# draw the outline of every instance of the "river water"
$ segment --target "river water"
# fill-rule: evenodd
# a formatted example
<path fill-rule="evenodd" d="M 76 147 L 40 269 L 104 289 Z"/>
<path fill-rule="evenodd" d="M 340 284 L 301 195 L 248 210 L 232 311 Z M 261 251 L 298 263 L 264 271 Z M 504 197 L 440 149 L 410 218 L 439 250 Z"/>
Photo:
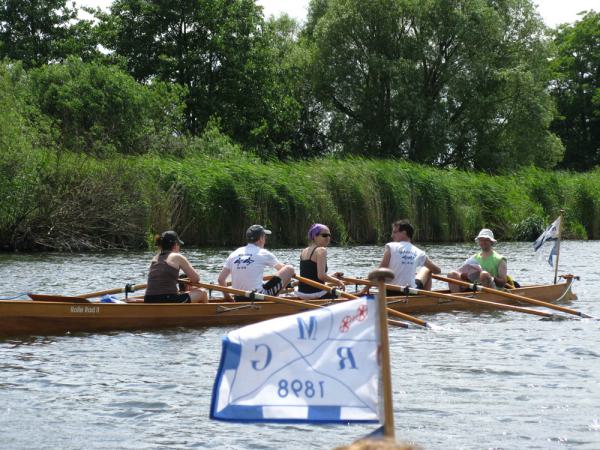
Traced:
<path fill-rule="evenodd" d="M 228 328 L 203 328 L 160 331 L 137 331 L 0 339 L 0 447 L 10 449 L 114 449 L 211 448 L 252 449 L 325 449 L 348 443 L 373 430 L 373 425 L 328 425 L 236 424 L 212 421 L 208 418 L 211 390 L 220 355 L 221 338 Z M 428 449 L 600 449 L 600 322 L 590 320 L 542 321 L 536 316 L 503 312 L 471 313 L 466 312 L 420 316 L 435 325 L 435 330 L 390 329 L 396 433 L 399 439 L 418 443 Z M 65 254 L 0 254 L 0 296 L 26 291 L 73 294 L 143 282 L 151 253 Z M 573 273 L 582 277 L 573 288 L 580 298 L 571 306 L 600 318 L 600 275 L 594 261 L 600 252 L 600 242 L 566 241 L 561 248 L 561 273 Z M 530 243 L 499 243 L 498 250 L 509 257 L 509 272 L 521 283 L 552 282 L 553 272 L 545 261 L 533 255 Z M 329 269 L 364 277 L 381 259 L 382 247 L 330 248 Z M 183 249 L 205 280 L 215 281 L 228 249 Z M 476 247 L 466 244 L 422 246 L 445 272 L 458 266 Z M 274 249 L 281 260 L 297 264 L 299 249 Z"/>

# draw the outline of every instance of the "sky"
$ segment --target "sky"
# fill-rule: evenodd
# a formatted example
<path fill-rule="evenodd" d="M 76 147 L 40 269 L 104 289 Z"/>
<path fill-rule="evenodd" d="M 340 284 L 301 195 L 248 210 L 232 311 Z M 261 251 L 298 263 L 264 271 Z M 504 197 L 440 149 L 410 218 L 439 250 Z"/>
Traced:
<path fill-rule="evenodd" d="M 547 26 L 554 27 L 559 24 L 567 22 L 575 22 L 578 18 L 577 13 L 584 10 L 591 10 L 600 11 L 600 0 L 534 0 L 534 4 L 538 5 L 538 10 Z M 265 16 L 274 15 L 276 16 L 284 12 L 303 21 L 306 17 L 309 0 L 258 0 L 258 3 L 263 6 Z"/>
<path fill-rule="evenodd" d="M 547 26 L 554 27 L 559 24 L 567 22 L 575 22 L 578 18 L 577 13 L 584 10 L 591 10 L 600 11 L 600 0 L 534 0 L 539 12 Z M 306 17 L 309 0 L 258 0 L 257 3 L 263 6 L 265 18 L 271 15 L 277 16 L 284 13 L 303 21 Z M 86 6 L 106 8 L 112 3 L 112 0 L 75 0 L 78 6 Z"/>

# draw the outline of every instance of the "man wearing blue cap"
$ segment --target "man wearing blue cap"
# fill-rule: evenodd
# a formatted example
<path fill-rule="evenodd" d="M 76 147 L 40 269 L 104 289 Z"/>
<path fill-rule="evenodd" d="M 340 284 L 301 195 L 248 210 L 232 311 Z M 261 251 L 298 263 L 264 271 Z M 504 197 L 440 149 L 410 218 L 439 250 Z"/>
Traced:
<path fill-rule="evenodd" d="M 227 279 L 231 274 L 232 288 L 245 291 L 250 291 L 270 295 L 277 295 L 290 281 L 294 273 L 294 268 L 290 265 L 284 265 L 270 252 L 264 248 L 266 241 L 266 236 L 271 234 L 270 230 L 265 229 L 262 225 L 251 225 L 246 232 L 247 245 L 237 249 L 229 255 L 218 278 L 219 285 L 227 286 Z M 263 284 L 264 268 L 273 266 L 277 271 L 267 282 Z M 231 301 L 231 296 L 225 293 L 224 298 Z"/>

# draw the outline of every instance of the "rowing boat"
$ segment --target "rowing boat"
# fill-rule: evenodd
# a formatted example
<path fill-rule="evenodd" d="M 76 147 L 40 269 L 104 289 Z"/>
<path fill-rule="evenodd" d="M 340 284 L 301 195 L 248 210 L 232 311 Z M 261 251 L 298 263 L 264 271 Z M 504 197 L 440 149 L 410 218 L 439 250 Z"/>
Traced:
<path fill-rule="evenodd" d="M 302 311 L 301 306 L 265 301 L 227 303 L 218 298 L 206 304 L 146 304 L 133 297 L 126 303 L 106 303 L 92 302 L 86 298 L 38 294 L 30 294 L 31 300 L 0 301 L 0 336 L 61 334 L 68 332 L 150 329 L 181 327 L 230 326 L 256 322 Z M 483 309 L 481 306 L 452 300 L 440 299 L 422 295 L 415 296 L 388 297 L 389 307 L 401 312 L 413 314 L 425 314 L 450 311 Z M 526 286 L 510 291 L 519 295 L 555 303 L 577 299 L 571 288 L 573 278 L 568 278 L 564 283 Z M 501 303 L 516 304 L 497 294 L 467 292 L 456 294 Z M 332 300 L 314 300 L 309 302 L 320 305 L 330 304 Z"/>

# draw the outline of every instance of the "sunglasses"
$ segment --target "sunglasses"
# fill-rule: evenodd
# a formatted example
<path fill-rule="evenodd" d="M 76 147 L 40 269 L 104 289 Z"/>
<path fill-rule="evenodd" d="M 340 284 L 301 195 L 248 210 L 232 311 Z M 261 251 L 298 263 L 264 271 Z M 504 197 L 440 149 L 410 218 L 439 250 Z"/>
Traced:
<path fill-rule="evenodd" d="M 322 233 L 320 234 L 319 235 L 319 236 L 327 238 L 325 237 L 331 237 L 331 234 L 329 233 Z"/>

